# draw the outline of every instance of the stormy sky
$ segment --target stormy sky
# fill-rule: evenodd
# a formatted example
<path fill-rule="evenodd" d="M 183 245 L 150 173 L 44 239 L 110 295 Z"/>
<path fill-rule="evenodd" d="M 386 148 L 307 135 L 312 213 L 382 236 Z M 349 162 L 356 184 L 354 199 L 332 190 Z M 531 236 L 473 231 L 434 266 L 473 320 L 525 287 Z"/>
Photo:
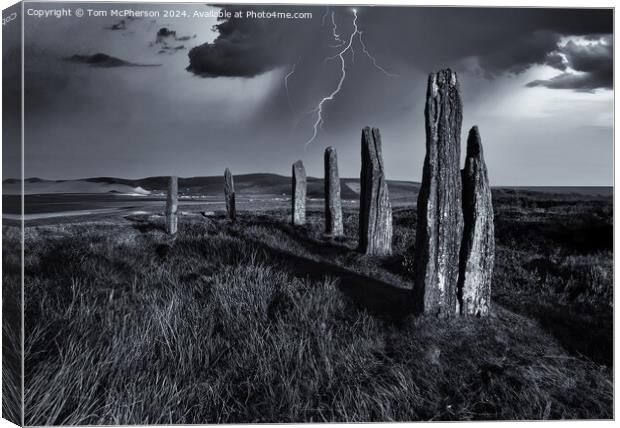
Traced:
<path fill-rule="evenodd" d="M 372 125 L 381 129 L 387 179 L 420 181 L 425 149 L 424 102 L 428 72 L 450 67 L 458 73 L 464 107 L 462 142 L 471 126 L 479 126 L 492 185 L 613 185 L 613 81 L 612 10 L 575 9 L 379 7 L 321 6 L 228 6 L 226 12 L 312 12 L 312 19 L 242 18 L 223 20 L 189 17 L 195 12 L 219 11 L 222 7 L 174 4 L 174 9 L 187 12 L 188 17 L 124 19 L 116 17 L 25 18 L 25 176 L 59 179 L 107 176 L 134 178 L 156 175 L 221 175 L 227 166 L 235 173 L 269 172 L 289 175 L 292 162 L 302 159 L 310 176 L 323 176 L 323 150 L 330 144 L 338 150 L 341 177 L 359 176 L 361 128 Z M 354 31 L 355 12 L 358 31 L 344 57 L 346 75 L 338 92 L 323 104 L 321 125 L 312 141 L 319 102 L 335 92 L 342 74 L 339 53 L 347 46 Z M 137 4 L 122 8 L 164 11 L 170 6 Z M 118 5 L 84 4 L 83 8 L 110 10 Z M 56 4 L 36 4 L 40 10 L 63 7 Z"/>

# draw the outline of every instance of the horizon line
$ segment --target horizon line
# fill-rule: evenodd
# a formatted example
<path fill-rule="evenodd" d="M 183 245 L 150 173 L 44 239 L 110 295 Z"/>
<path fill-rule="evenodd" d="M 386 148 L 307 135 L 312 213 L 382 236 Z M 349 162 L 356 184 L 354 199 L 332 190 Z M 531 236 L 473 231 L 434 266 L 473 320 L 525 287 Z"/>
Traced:
<path fill-rule="evenodd" d="M 172 175 L 155 175 L 138 178 L 125 178 L 123 177 L 102 175 L 89 177 L 56 179 L 43 178 L 35 176 L 29 177 L 23 179 L 24 183 L 29 180 L 37 179 L 36 180 L 52 182 L 82 181 L 105 178 L 134 181 L 139 181 L 156 178 L 165 178 Z M 491 188 L 512 187 L 609 187 L 614 188 L 614 184 L 523 184 L 493 184 Z M 233 174 L 233 177 L 240 177 L 254 175 L 270 175 L 285 178 L 290 178 L 293 176 L 274 173 L 254 172 L 253 173 Z M 180 179 L 211 178 L 219 177 L 221 175 L 199 175 L 195 176 L 185 176 L 187 177 L 176 176 Z M 421 181 L 397 179 L 391 179 L 387 178 L 387 182 L 402 182 L 416 184 L 421 184 Z M 3 185 L 6 181 L 19 181 L 22 179 L 9 177 L 2 180 Z M 359 177 L 340 177 L 340 180 L 359 180 Z M 324 180 L 320 177 L 308 176 L 308 179 Z"/>

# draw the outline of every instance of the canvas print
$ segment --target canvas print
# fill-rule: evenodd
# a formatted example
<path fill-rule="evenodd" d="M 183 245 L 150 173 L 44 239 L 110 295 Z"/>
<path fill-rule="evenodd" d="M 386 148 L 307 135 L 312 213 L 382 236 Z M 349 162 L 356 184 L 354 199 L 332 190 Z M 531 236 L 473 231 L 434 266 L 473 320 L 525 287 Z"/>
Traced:
<path fill-rule="evenodd" d="M 25 1 L 3 11 L 3 417 L 19 425 L 101 425 L 613 419 L 613 10 L 609 8 L 528 8 L 168 3 L 74 3 Z"/>

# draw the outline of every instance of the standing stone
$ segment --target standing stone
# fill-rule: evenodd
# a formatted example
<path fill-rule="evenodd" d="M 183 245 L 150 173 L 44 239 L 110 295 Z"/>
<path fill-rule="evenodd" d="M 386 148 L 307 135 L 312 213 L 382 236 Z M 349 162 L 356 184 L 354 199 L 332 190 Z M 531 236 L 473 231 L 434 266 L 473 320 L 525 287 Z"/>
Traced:
<path fill-rule="evenodd" d="M 306 218 L 306 188 L 307 184 L 305 168 L 301 160 L 299 160 L 293 164 L 292 171 L 292 221 L 293 225 L 304 225 Z"/>
<path fill-rule="evenodd" d="M 417 210 L 418 218 L 414 259 L 415 293 L 417 302 L 424 312 L 445 317 L 459 314 L 457 287 L 459 268 L 459 260 L 463 229 L 463 218 L 461 198 L 460 147 L 460 136 L 462 120 L 462 106 L 456 74 L 448 69 L 429 75 L 425 112 L 426 130 L 426 150 L 421 187 L 418 195 Z"/>
<path fill-rule="evenodd" d="M 474 126 L 469 133 L 465 166 L 462 171 L 463 193 L 463 204 L 464 230 L 460 256 L 459 297 L 462 315 L 488 316 L 490 307 L 491 283 L 493 271 L 495 251 L 494 234 L 494 221 L 491 191 L 478 128 Z"/>
<path fill-rule="evenodd" d="M 235 194 L 233 176 L 228 168 L 225 169 L 224 177 L 225 181 L 224 186 L 224 191 L 227 211 L 229 219 L 234 223 L 236 219 Z"/>
<path fill-rule="evenodd" d="M 177 228 L 178 196 L 178 180 L 176 176 L 169 177 L 167 196 L 166 211 L 166 231 L 168 234 L 173 235 L 177 233 Z"/>
<path fill-rule="evenodd" d="M 366 127 L 362 131 L 361 149 L 362 153 L 362 165 L 360 179 L 361 188 L 360 193 L 359 238 L 359 251 L 369 255 L 389 255 L 392 251 L 392 212 L 387 183 L 384 176 L 384 169 L 382 157 L 381 137 L 378 129 Z"/>
<path fill-rule="evenodd" d="M 325 233 L 333 237 L 339 237 L 343 236 L 343 223 L 341 203 L 341 191 L 337 160 L 337 151 L 331 146 L 325 150 L 324 160 L 325 174 L 324 182 L 325 190 Z"/>

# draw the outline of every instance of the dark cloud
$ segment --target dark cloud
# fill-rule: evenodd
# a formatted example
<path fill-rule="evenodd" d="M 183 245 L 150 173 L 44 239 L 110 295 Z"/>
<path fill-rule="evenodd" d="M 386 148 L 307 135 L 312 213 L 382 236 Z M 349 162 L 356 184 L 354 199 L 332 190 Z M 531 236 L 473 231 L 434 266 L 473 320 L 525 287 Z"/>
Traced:
<path fill-rule="evenodd" d="M 578 69 L 594 69 L 602 65 L 574 48 L 559 50 L 565 36 L 576 36 L 596 42 L 611 31 L 611 11 L 499 8 L 358 7 L 358 25 L 368 49 L 390 76 L 377 69 L 357 41 L 355 57 L 346 56 L 347 76 L 338 95 L 324 105 L 323 124 L 314 143 L 304 150 L 317 116 L 310 112 L 339 85 L 340 60 L 323 61 L 337 53 L 329 19 L 321 26 L 326 7 L 302 6 L 253 6 L 258 10 L 314 13 L 311 20 L 243 19 L 217 22 L 216 33 L 208 34 L 212 20 L 126 21 L 127 31 L 102 30 L 119 22 L 120 18 L 43 21 L 25 17 L 25 45 L 37 45 L 38 51 L 26 51 L 24 66 L 25 115 L 29 130 L 25 152 L 29 176 L 42 175 L 60 178 L 99 175 L 210 175 L 224 164 L 238 173 L 264 171 L 289 174 L 291 161 L 303 158 L 310 175 L 322 175 L 322 150 L 330 144 L 338 149 L 343 178 L 359 175 L 359 130 L 367 125 L 380 127 L 384 138 L 384 156 L 389 179 L 419 180 L 424 152 L 424 100 L 428 73 L 448 66 L 459 72 L 467 124 L 478 124 L 488 144 L 489 165 L 494 164 L 493 182 L 499 184 L 593 184 L 610 182 L 609 155 L 613 147 L 611 115 L 613 107 L 610 90 L 576 99 L 569 91 L 533 90 L 518 86 L 529 80 L 506 78 L 505 73 L 519 73 L 534 64 L 546 64 L 562 73 L 586 74 Z M 351 34 L 353 15 L 351 6 L 330 7 L 343 40 Z M 117 57 L 112 69 L 91 68 L 91 53 L 104 52 Z M 189 65 L 197 75 L 256 76 L 268 70 L 274 71 L 257 79 L 221 79 L 207 82 L 183 70 Z M 154 42 L 161 27 L 176 32 L 175 37 L 164 37 L 169 49 Z M 184 53 L 156 55 L 182 45 L 194 50 L 188 63 Z M 161 68 L 133 69 L 131 63 L 161 63 Z M 58 59 L 84 53 L 77 63 Z M 95 61 L 94 67 L 110 62 L 106 57 Z M 196 40 L 178 40 L 197 33 Z M 283 78 L 294 70 L 285 87 Z M 497 78 L 492 83 L 481 76 Z"/>
<path fill-rule="evenodd" d="M 534 64 L 539 64 L 548 61 L 549 52 L 555 49 L 561 37 L 559 34 L 546 30 L 538 30 L 528 34 L 520 35 L 515 38 L 512 43 L 506 43 L 502 46 L 492 50 L 479 56 L 480 60 L 480 66 L 492 77 L 504 73 L 511 73 L 515 74 L 522 73 Z"/>
<path fill-rule="evenodd" d="M 177 36 L 177 31 L 164 27 L 157 31 L 156 38 L 156 42 L 154 43 L 161 44 L 167 44 L 169 40 L 178 41 L 187 41 L 193 38 L 196 38 L 196 35 L 190 36 Z"/>
<path fill-rule="evenodd" d="M 376 42 L 375 51 L 383 51 L 406 58 L 413 66 L 427 73 L 431 70 L 448 66 L 461 71 L 463 58 L 476 58 L 482 72 L 488 77 L 495 77 L 507 73 L 520 73 L 537 64 L 544 64 L 553 59 L 548 55 L 557 50 L 558 44 L 564 36 L 576 36 L 595 37 L 613 32 L 613 14 L 612 10 L 594 9 L 493 8 L 384 8 L 370 21 L 363 15 L 361 25 L 370 27 Z M 377 35 L 383 29 L 382 35 Z"/>
<path fill-rule="evenodd" d="M 592 78 L 594 77 L 590 74 L 563 73 L 548 80 L 536 80 L 529 83 L 525 86 L 532 87 L 542 86 L 551 89 L 573 89 L 579 91 L 591 91 L 598 88 L 606 87 L 606 83 L 597 78 Z"/>
<path fill-rule="evenodd" d="M 139 64 L 126 61 L 103 53 L 97 53 L 92 55 L 80 55 L 78 54 L 65 58 L 65 61 L 86 64 L 96 67 L 104 68 L 125 67 L 150 67 L 159 66 L 159 64 Z"/>
<path fill-rule="evenodd" d="M 358 23 L 373 51 L 394 62 L 408 64 L 425 73 L 437 68 L 449 66 L 462 71 L 465 58 L 476 58 L 482 72 L 490 78 L 506 73 L 521 73 L 536 64 L 547 64 L 560 69 L 563 62 L 562 57 L 557 55 L 558 43 L 566 36 L 600 37 L 613 31 L 613 14 L 611 10 L 597 9 L 488 8 L 453 8 L 397 7 L 375 8 L 360 7 Z M 329 19 L 323 20 L 326 8 L 321 7 L 272 7 L 268 11 L 313 12 L 313 20 L 288 20 L 233 18 L 222 21 L 214 28 L 220 33 L 213 43 L 206 43 L 190 50 L 188 71 L 205 76 L 233 76 L 252 77 L 281 66 L 289 66 L 296 61 L 299 54 L 319 56 L 327 53 L 325 45 L 316 41 L 316 33 L 330 34 Z M 343 35 L 351 33 L 351 7 L 330 7 L 336 14 L 339 32 Z M 264 6 L 226 6 L 225 11 L 265 10 Z"/>
<path fill-rule="evenodd" d="M 105 29 L 117 31 L 125 30 L 127 29 L 126 22 L 124 19 L 108 27 L 105 27 Z"/>
<path fill-rule="evenodd" d="M 552 52 L 547 54 L 546 61 L 545 59 L 544 64 L 548 65 L 554 68 L 564 71 L 568 66 L 567 62 L 564 56 L 559 54 L 558 52 Z"/>
<path fill-rule="evenodd" d="M 289 52 L 300 46 L 307 28 L 303 22 L 292 20 L 258 19 L 232 17 L 227 20 L 222 20 L 213 28 L 220 33 L 213 43 L 206 43 L 191 49 L 189 53 L 189 65 L 186 69 L 195 74 L 207 77 L 225 76 L 230 77 L 253 77 L 271 70 L 287 63 L 290 58 Z M 226 6 L 224 10 L 233 14 L 238 11 L 243 12 L 258 8 L 243 6 Z M 290 7 L 270 7 L 269 12 L 285 12 L 300 8 Z"/>
<path fill-rule="evenodd" d="M 568 64 L 572 69 L 582 72 L 591 72 L 597 70 L 603 69 L 611 63 L 613 59 L 613 53 L 611 37 L 606 37 L 597 42 L 592 42 L 585 45 L 580 45 L 572 41 L 567 42 L 559 51 L 566 56 Z"/>
<path fill-rule="evenodd" d="M 164 45 L 157 53 L 161 55 L 166 54 L 173 54 L 181 50 L 185 50 L 187 48 L 183 45 L 175 46 Z"/>
<path fill-rule="evenodd" d="M 156 46 L 158 49 L 157 53 L 161 55 L 166 54 L 172 55 L 178 52 L 186 49 L 185 45 L 174 45 L 170 43 L 177 41 L 189 41 L 192 37 L 188 36 L 181 36 L 177 37 L 177 32 L 166 27 L 164 27 L 159 29 L 156 35 L 156 41 L 150 44 L 151 47 Z"/>
<path fill-rule="evenodd" d="M 117 31 L 123 31 L 127 30 L 128 26 L 128 22 L 129 23 L 140 20 L 143 18 L 137 17 L 127 16 L 129 17 L 124 18 L 113 24 L 104 28 L 108 30 Z"/>
<path fill-rule="evenodd" d="M 156 37 L 157 43 L 161 43 L 164 39 L 169 38 L 176 38 L 176 31 L 164 27 L 159 30 L 158 31 Z"/>
<path fill-rule="evenodd" d="M 590 91 L 601 88 L 608 89 L 613 89 L 613 44 L 611 36 L 606 36 L 596 40 L 590 39 L 585 45 L 571 40 L 549 55 L 550 59 L 546 64 L 565 72 L 548 80 L 536 80 L 527 84 L 528 87 L 542 86 L 553 89 L 572 89 L 580 91 Z"/>
<path fill-rule="evenodd" d="M 195 74 L 207 77 L 216 77 L 220 76 L 233 77 L 252 77 L 261 74 L 274 68 L 281 64 L 277 61 L 277 57 L 267 49 L 261 48 L 258 44 L 252 41 L 239 42 L 222 39 L 212 44 L 207 43 L 191 49 L 189 53 L 190 64 L 186 69 Z"/>

